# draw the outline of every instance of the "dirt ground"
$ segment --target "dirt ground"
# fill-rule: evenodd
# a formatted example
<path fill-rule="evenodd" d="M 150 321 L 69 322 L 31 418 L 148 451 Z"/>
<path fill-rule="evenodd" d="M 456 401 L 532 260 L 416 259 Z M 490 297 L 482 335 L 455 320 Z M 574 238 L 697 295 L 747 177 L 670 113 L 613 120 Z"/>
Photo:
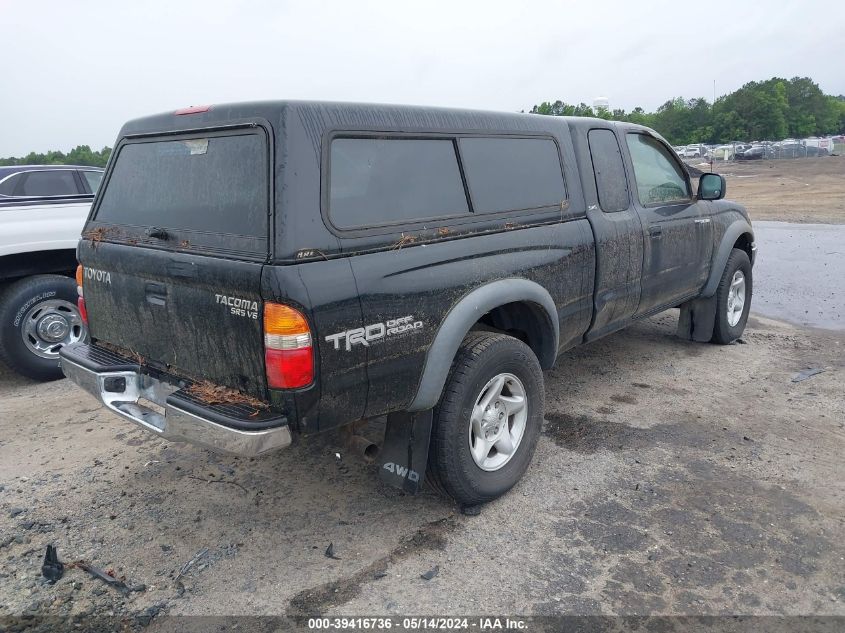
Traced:
<path fill-rule="evenodd" d="M 724 347 L 686 342 L 673 336 L 677 312 L 667 312 L 608 338 L 565 354 L 546 376 L 548 408 L 543 435 L 528 475 L 512 492 L 471 518 L 430 492 L 414 498 L 379 484 L 375 469 L 348 454 L 339 436 L 327 435 L 259 460 L 224 458 L 191 446 L 166 443 L 114 417 L 67 380 L 40 385 L 3 371 L 0 380 L 0 617 L 31 614 L 132 616 L 136 625 L 164 626 L 163 614 L 406 614 L 410 613 L 629 614 L 845 614 L 845 476 L 845 402 L 842 395 L 844 333 L 805 330 L 753 317 L 742 343 Z M 137 591 L 123 594 L 73 568 L 53 587 L 39 577 L 45 545 L 55 543 L 63 561 L 83 559 L 125 578 Z M 826 370 L 802 382 L 791 382 L 794 375 L 809 366 Z M 338 560 L 324 555 L 331 542 Z M 420 575 L 438 569 L 431 581 Z"/>
<path fill-rule="evenodd" d="M 719 163 L 715 162 L 712 170 L 725 176 L 727 183 L 727 197 L 745 204 L 753 220 L 770 220 L 812 223 L 845 223 L 845 155 L 813 158 Z M 702 161 L 690 160 L 692 164 L 706 171 L 710 168 L 696 165 Z"/>

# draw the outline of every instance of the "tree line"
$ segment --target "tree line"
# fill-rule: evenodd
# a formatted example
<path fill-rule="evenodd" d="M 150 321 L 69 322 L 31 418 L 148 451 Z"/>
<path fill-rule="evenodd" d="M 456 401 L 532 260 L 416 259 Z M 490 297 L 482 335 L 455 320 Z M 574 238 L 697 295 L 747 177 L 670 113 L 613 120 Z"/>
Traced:
<path fill-rule="evenodd" d="M 747 83 L 736 91 L 717 99 L 713 104 L 702 98 L 685 99 L 681 97 L 668 100 L 654 112 L 647 112 L 638 107 L 628 113 L 623 109 L 593 108 L 583 103 L 576 106 L 560 101 L 542 103 L 533 107 L 530 113 L 558 116 L 590 116 L 639 124 L 655 129 L 672 144 L 711 143 L 726 143 L 734 141 L 771 140 L 829 135 L 845 132 L 845 96 L 827 96 L 811 78 L 797 76 L 789 80 L 775 77 L 765 81 Z"/>
<path fill-rule="evenodd" d="M 88 166 L 105 167 L 112 150 L 110 147 L 104 147 L 99 151 L 94 151 L 87 145 L 79 145 L 66 154 L 55 150 L 42 153 L 31 152 L 24 157 L 12 157 L 0 159 L 0 166 L 31 165 L 43 165 L 66 164 Z"/>

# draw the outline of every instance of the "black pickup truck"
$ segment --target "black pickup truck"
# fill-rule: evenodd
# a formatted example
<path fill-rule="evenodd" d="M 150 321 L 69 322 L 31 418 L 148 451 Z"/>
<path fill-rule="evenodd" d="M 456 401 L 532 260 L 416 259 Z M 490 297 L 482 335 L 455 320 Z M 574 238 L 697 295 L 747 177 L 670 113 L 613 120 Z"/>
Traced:
<path fill-rule="evenodd" d="M 63 371 L 116 413 L 163 437 L 240 455 L 255 455 L 290 445 L 293 436 L 324 431 L 354 422 L 387 416 L 378 464 L 382 478 L 415 493 L 425 476 L 438 489 L 467 506 L 503 495 L 524 474 L 533 453 L 544 416 L 543 374 L 564 350 L 596 339 L 663 310 L 680 306 L 679 335 L 693 340 L 726 344 L 742 335 L 750 305 L 755 244 L 748 215 L 740 205 L 724 200 L 724 178 L 704 173 L 695 192 L 683 164 L 661 136 L 644 127 L 601 120 L 416 107 L 284 101 L 195 107 L 135 120 L 124 125 L 78 247 L 80 307 L 92 339 L 61 350 Z"/>

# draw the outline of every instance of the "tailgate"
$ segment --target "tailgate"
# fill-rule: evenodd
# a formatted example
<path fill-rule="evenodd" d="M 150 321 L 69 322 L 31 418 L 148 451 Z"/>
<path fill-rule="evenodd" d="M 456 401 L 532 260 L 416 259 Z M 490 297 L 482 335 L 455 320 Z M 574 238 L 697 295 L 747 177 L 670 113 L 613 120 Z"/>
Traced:
<path fill-rule="evenodd" d="M 103 243 L 92 249 L 86 245 L 81 248 L 80 257 L 84 270 L 83 289 L 91 336 L 96 340 L 111 343 L 159 364 L 176 373 L 229 386 L 259 397 L 265 397 L 264 361 L 260 288 L 261 264 L 179 254 L 129 246 Z"/>
<path fill-rule="evenodd" d="M 264 129 L 252 128 L 205 132 L 173 137 L 150 137 L 120 142 L 77 253 L 84 268 L 83 289 L 91 336 L 139 355 L 146 361 L 191 378 L 210 380 L 266 399 L 260 289 L 261 271 L 268 254 L 269 214 L 269 147 Z"/>

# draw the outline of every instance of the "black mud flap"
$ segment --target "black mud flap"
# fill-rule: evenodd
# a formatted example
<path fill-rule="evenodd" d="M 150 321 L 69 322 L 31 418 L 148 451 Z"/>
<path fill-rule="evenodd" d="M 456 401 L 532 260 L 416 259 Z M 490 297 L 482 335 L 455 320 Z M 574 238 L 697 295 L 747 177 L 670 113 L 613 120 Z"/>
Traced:
<path fill-rule="evenodd" d="M 401 412 L 388 414 L 384 441 L 380 454 L 380 477 L 383 482 L 411 494 L 416 494 L 421 487 L 425 475 L 433 417 L 433 409 L 418 413 Z"/>
<path fill-rule="evenodd" d="M 716 294 L 709 298 L 692 300 L 681 305 L 677 331 L 677 335 L 681 338 L 698 342 L 707 342 L 712 339 L 714 332 L 717 304 Z"/>

